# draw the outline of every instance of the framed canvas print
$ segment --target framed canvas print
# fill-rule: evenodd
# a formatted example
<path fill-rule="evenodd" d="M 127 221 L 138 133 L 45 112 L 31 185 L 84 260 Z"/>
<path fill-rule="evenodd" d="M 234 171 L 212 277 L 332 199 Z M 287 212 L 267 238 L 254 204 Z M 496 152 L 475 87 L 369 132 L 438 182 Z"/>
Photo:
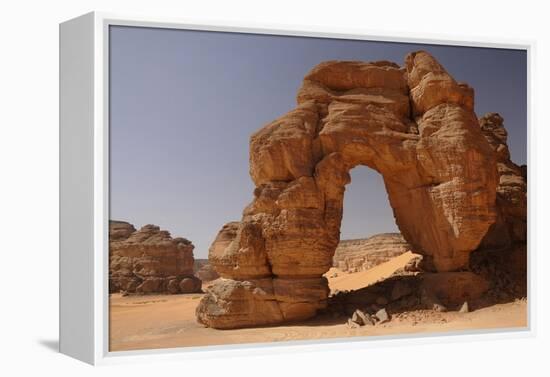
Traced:
<path fill-rule="evenodd" d="M 60 226 L 60 350 L 64 353 L 93 364 L 146 358 L 294 350 L 298 347 L 351 347 L 420 341 L 434 335 L 449 341 L 460 337 L 521 336 L 531 333 L 527 182 L 530 44 L 491 41 L 429 40 L 420 36 L 364 35 L 325 30 L 256 29 L 241 25 L 198 25 L 173 21 L 91 13 L 60 25 Z"/>

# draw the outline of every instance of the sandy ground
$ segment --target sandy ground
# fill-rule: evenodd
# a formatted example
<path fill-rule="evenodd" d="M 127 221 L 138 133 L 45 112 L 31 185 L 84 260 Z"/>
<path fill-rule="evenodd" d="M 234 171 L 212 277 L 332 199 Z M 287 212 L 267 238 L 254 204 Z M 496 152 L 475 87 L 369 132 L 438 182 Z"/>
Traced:
<path fill-rule="evenodd" d="M 194 313 L 202 294 L 182 295 L 132 296 L 123 297 L 117 293 L 110 297 L 110 351 L 213 345 L 245 343 L 260 343 L 280 341 L 351 337 L 356 336 L 372 336 L 419 333 L 433 333 L 464 330 L 527 327 L 527 302 L 523 300 L 483 308 L 469 313 L 421 311 L 413 311 L 394 316 L 390 322 L 375 326 L 365 326 L 355 329 L 348 328 L 346 324 L 347 317 L 334 318 L 322 317 L 299 323 L 282 326 L 229 330 L 220 330 L 205 328 L 196 322 Z M 398 268 L 402 267 L 414 254 L 407 253 L 392 260 L 369 270 L 351 274 L 332 269 L 327 274 L 331 290 L 350 290 L 364 287 L 389 276 Z"/>

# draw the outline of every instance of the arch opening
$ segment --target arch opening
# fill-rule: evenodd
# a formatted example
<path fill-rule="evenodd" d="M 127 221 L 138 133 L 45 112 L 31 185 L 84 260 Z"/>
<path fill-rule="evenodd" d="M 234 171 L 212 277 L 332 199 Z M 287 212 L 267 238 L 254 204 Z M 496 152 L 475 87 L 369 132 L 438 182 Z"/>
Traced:
<path fill-rule="evenodd" d="M 374 170 L 366 166 L 357 166 L 350 171 L 351 182 L 345 188 L 343 212 L 343 216 L 340 231 L 340 240 L 346 240 L 366 238 L 377 234 L 388 233 L 398 233 L 400 232 L 396 224 L 392 209 L 388 201 L 388 197 L 382 176 Z"/>
<path fill-rule="evenodd" d="M 407 257 L 396 258 L 410 251 L 410 247 L 403 238 L 396 224 L 393 212 L 389 202 L 382 175 L 372 169 L 364 166 L 357 166 L 350 171 L 351 182 L 346 187 L 344 198 L 343 215 L 340 230 L 340 240 L 333 256 L 333 267 L 325 275 L 328 279 L 331 292 L 358 289 L 390 275 L 397 269 L 408 262 Z M 354 273 L 369 270 L 388 261 L 393 261 L 385 267 L 374 270 L 367 274 L 362 274 L 355 279 L 344 279 L 345 273 Z M 409 253 L 410 259 L 415 256 Z"/>

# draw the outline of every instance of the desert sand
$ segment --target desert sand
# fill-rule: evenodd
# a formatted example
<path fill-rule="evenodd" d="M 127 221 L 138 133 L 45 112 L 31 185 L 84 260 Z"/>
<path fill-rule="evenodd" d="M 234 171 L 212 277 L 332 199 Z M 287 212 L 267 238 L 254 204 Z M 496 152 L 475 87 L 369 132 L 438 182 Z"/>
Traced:
<path fill-rule="evenodd" d="M 518 328 L 527 326 L 527 300 L 521 300 L 487 307 L 467 313 L 451 312 L 436 312 L 429 310 L 421 310 L 406 312 L 394 316 L 390 322 L 374 326 L 366 326 L 352 329 L 346 325 L 347 317 L 334 318 L 326 316 L 319 316 L 307 321 L 280 326 L 225 330 L 206 328 L 196 322 L 195 310 L 203 294 L 128 296 L 124 297 L 119 294 L 111 294 L 110 299 L 110 351 L 116 351 L 213 345 L 252 343 L 333 338 L 381 336 L 396 334 L 453 332 L 463 330 Z M 360 289 L 388 277 L 396 270 L 404 266 L 414 255 L 409 252 L 371 269 L 355 273 L 345 273 L 333 268 L 326 273 L 331 291 Z"/>

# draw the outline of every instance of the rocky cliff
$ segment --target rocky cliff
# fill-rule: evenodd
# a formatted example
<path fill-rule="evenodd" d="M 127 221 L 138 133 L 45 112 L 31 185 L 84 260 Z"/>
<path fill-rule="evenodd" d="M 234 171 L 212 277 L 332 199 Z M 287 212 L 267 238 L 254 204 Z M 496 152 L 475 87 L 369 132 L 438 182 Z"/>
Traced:
<path fill-rule="evenodd" d="M 120 221 L 110 221 L 109 238 L 110 249 L 109 264 L 109 291 L 144 294 L 161 293 L 189 293 L 201 291 L 201 281 L 194 276 L 193 244 L 185 238 L 172 238 L 169 232 L 165 231 L 154 225 L 146 225 L 137 231 L 132 224 Z"/>
<path fill-rule="evenodd" d="M 356 272 L 369 269 L 404 253 L 412 249 L 399 233 L 384 233 L 375 235 L 365 239 L 341 240 L 337 247 L 333 259 L 333 265 L 343 271 L 348 272 Z"/>

